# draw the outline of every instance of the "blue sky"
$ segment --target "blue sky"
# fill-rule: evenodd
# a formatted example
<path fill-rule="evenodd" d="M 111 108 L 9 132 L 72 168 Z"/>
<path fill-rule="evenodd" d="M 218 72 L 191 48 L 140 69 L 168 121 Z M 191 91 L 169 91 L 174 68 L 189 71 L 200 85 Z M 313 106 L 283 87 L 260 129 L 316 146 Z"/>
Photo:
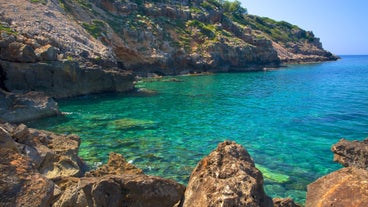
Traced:
<path fill-rule="evenodd" d="M 337 55 L 354 54 L 368 54 L 368 0 L 354 0 L 350 1 L 344 0 L 262 0 L 241 0 L 243 7 L 248 8 L 248 13 L 256 15 L 268 17 L 279 21 L 283 20 L 296 25 L 308 31 L 313 31 L 316 37 L 320 38 L 324 48 Z"/>

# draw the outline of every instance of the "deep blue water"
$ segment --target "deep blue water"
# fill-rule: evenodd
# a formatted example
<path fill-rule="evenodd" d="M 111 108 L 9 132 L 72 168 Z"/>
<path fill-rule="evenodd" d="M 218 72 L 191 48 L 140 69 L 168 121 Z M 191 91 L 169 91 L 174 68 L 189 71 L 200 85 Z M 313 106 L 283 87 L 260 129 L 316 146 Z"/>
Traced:
<path fill-rule="evenodd" d="M 109 152 L 117 152 L 122 154 L 129 160 L 149 174 L 172 178 L 185 184 L 191 172 L 199 160 L 215 149 L 218 143 L 224 140 L 233 140 L 245 147 L 254 159 L 258 167 L 264 172 L 266 192 L 273 197 L 291 197 L 300 202 L 305 202 L 306 186 L 317 178 L 342 167 L 333 162 L 333 154 L 330 150 L 331 146 L 341 138 L 361 140 L 368 136 L 368 56 L 343 56 L 339 61 L 314 64 L 294 65 L 277 70 L 258 72 L 221 74 L 198 76 L 174 77 L 179 81 L 172 81 L 170 77 L 151 82 L 139 82 L 137 86 L 158 92 L 150 96 L 139 96 L 132 94 L 114 94 L 92 95 L 59 101 L 60 109 L 67 114 L 63 117 L 49 118 L 28 124 L 32 127 L 40 128 L 62 133 L 76 133 L 82 137 L 80 156 L 91 165 L 97 165 L 107 160 Z"/>

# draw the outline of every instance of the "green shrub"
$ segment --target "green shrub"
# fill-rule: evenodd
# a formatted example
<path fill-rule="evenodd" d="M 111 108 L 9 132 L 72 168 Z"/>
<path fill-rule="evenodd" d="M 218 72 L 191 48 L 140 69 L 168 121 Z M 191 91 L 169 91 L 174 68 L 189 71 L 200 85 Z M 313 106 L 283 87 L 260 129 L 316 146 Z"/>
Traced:
<path fill-rule="evenodd" d="M 216 30 L 214 25 L 209 24 L 207 25 L 197 20 L 192 20 L 187 22 L 187 26 L 191 26 L 200 29 L 201 33 L 206 36 L 210 38 L 214 38 Z"/>
<path fill-rule="evenodd" d="M 105 23 L 103 21 L 99 20 L 94 20 L 93 19 L 92 24 L 84 23 L 82 23 L 82 25 L 92 36 L 96 38 L 100 37 L 102 32 L 103 32 L 105 27 Z"/>
<path fill-rule="evenodd" d="M 224 1 L 222 7 L 223 5 L 224 13 L 236 15 L 242 15 L 247 14 L 247 9 L 242 7 L 241 4 L 241 2 L 237 0 L 233 1 Z"/>
<path fill-rule="evenodd" d="M 0 32 L 4 32 L 8 34 L 16 35 L 18 33 L 16 32 L 9 27 L 5 26 L 1 24 L 0 25 Z"/>
<path fill-rule="evenodd" d="M 31 3 L 41 3 L 45 5 L 47 3 L 46 0 L 30 0 Z"/>

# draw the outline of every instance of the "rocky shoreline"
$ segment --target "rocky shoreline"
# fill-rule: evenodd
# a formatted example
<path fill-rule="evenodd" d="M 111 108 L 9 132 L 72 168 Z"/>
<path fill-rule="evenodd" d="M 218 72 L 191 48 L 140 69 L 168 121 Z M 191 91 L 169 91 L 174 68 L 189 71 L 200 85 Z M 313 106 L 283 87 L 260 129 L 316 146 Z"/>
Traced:
<path fill-rule="evenodd" d="M 198 163 L 186 187 L 172 180 L 146 175 L 139 169 L 129 163 L 120 155 L 112 153 L 107 164 L 91 171 L 78 156 L 80 138 L 76 135 L 59 135 L 49 132 L 11 124 L 61 114 L 55 98 L 64 98 L 95 93 L 112 92 L 127 92 L 135 89 L 136 76 L 145 76 L 149 74 L 166 75 L 251 71 L 277 67 L 282 63 L 336 60 L 338 57 L 323 49 L 319 40 L 313 34 L 290 24 L 246 14 L 235 16 L 220 4 L 213 1 L 181 1 L 180 5 L 174 1 L 146 1 L 135 3 L 131 2 L 100 0 L 73 1 L 68 0 L 16 0 L 0 2 L 0 76 L 0 206 L 268 206 L 287 207 L 299 206 L 290 199 L 272 199 L 263 191 L 263 177 L 246 150 L 238 144 L 228 141 L 219 144 L 217 149 Z M 308 187 L 307 206 L 327 206 L 348 203 L 353 196 L 356 206 L 368 205 L 365 185 L 367 165 L 367 142 L 349 142 L 342 140 L 333 149 L 336 154 L 335 159 L 347 167 L 315 182 Z M 272 36 L 272 34 L 286 34 L 283 36 Z M 350 192 L 345 196 L 340 192 Z"/>
<path fill-rule="evenodd" d="M 124 206 L 175 206 L 179 207 L 200 206 L 228 206 L 293 207 L 302 206 L 294 203 L 290 198 L 276 198 L 272 199 L 264 193 L 262 173 L 255 167 L 255 163 L 244 147 L 228 140 L 220 143 L 216 149 L 198 163 L 191 175 L 187 187 L 172 180 L 143 174 L 142 170 L 127 162 L 122 155 L 110 153 L 108 163 L 96 169 L 90 170 L 77 155 L 81 139 L 76 135 L 59 135 L 41 130 L 31 129 L 22 124 L 14 125 L 3 122 L 0 126 L 0 179 L 0 206 L 7 206 Z M 346 167 L 321 178 L 308 186 L 306 207 L 323 206 L 368 206 L 367 182 L 368 178 L 368 139 L 361 142 L 342 139 L 331 148 L 335 155 L 335 160 Z"/>

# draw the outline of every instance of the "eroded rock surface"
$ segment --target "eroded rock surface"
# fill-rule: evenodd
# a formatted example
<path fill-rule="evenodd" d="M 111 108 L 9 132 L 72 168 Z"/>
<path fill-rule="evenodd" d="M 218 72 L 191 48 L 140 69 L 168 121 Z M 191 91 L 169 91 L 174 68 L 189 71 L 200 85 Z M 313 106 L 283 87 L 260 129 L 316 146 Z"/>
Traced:
<path fill-rule="evenodd" d="M 340 207 L 357 207 L 368 206 L 368 171 L 366 170 L 353 167 L 347 167 L 329 174 L 317 180 L 308 186 L 308 190 L 306 202 L 306 207 L 329 207 L 333 206 Z"/>
<path fill-rule="evenodd" d="M 39 173 L 32 160 L 27 155 L 22 153 L 21 147 L 15 140 L 14 134 L 12 137 L 12 132 L 8 131 L 11 126 L 0 124 L 0 206 L 21 206 L 30 207 L 34 206 L 47 207 L 52 204 L 54 189 L 54 183 Z M 17 136 L 23 133 L 21 132 L 17 132 Z"/>
<path fill-rule="evenodd" d="M 272 200 L 265 194 L 263 187 L 263 178 L 261 172 L 256 168 L 252 159 L 246 150 L 242 146 L 235 143 L 235 142 L 226 141 L 219 144 L 217 148 L 206 157 L 201 160 L 191 174 L 187 188 L 185 192 L 183 207 L 202 206 L 260 206 L 264 207 L 273 206 Z"/>
<path fill-rule="evenodd" d="M 332 146 L 332 150 L 334 154 L 334 160 L 335 162 L 339 162 L 341 164 L 345 167 L 347 167 L 351 166 L 368 170 L 368 138 L 362 141 L 350 141 L 343 139 L 342 138 L 339 142 Z"/>
<path fill-rule="evenodd" d="M 332 146 L 332 150 L 334 153 L 334 161 L 338 162 L 346 167 L 320 178 L 308 186 L 307 198 L 306 203 L 306 207 L 328 207 L 332 206 L 345 207 L 353 207 L 368 206 L 368 172 L 367 168 L 368 164 L 368 139 L 361 141 L 348 141 L 342 138 L 339 142 Z"/>
<path fill-rule="evenodd" d="M 93 171 L 87 173 L 85 177 L 76 179 L 67 178 L 57 182 L 59 186 L 63 189 L 63 193 L 56 202 L 55 205 L 66 206 L 74 202 L 76 206 L 82 206 L 88 203 L 88 206 L 108 206 L 153 207 L 157 206 L 170 207 L 178 205 L 182 199 L 186 187 L 174 181 L 154 176 L 143 175 L 142 170 L 126 162 L 125 158 L 121 155 L 115 153 L 111 153 L 108 163 Z"/>

